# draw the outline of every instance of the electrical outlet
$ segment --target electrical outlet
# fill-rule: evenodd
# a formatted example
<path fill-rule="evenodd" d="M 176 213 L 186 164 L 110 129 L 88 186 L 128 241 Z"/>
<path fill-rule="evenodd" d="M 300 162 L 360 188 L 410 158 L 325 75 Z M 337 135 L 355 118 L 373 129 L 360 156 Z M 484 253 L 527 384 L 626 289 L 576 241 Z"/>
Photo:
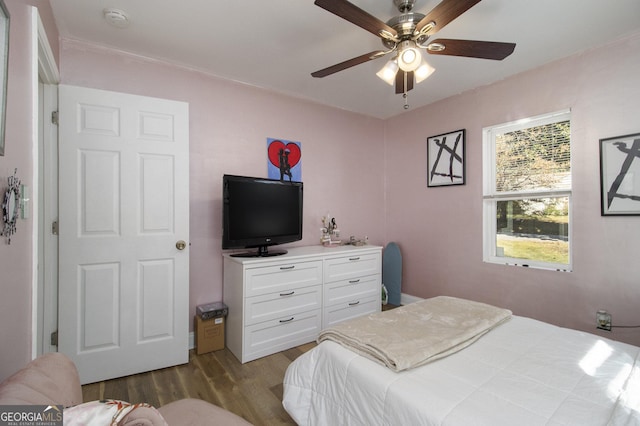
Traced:
<path fill-rule="evenodd" d="M 611 322 L 612 324 L 611 314 L 610 314 L 604 310 L 598 310 L 596 314 L 596 328 L 604 330 L 611 331 L 612 327 Z"/>

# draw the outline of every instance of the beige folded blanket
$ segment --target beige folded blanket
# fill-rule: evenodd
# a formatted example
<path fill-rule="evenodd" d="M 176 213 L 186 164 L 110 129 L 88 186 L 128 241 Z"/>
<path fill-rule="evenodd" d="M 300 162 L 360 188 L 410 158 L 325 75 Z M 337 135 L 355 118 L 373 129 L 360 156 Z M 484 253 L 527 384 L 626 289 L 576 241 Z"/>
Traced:
<path fill-rule="evenodd" d="M 482 303 L 446 296 L 441 296 L 414 303 L 391 310 L 368 315 L 343 322 L 322 331 L 319 335 L 317 341 L 332 340 L 395 371 L 401 371 L 419 366 L 459 351 L 472 343 L 497 325 L 511 318 L 511 311 Z"/>

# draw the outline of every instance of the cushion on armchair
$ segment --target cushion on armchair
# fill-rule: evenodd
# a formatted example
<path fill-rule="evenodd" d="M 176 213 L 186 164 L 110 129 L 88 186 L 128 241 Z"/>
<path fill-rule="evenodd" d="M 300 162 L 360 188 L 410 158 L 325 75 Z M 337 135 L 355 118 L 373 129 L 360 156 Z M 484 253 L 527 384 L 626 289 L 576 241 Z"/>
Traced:
<path fill-rule="evenodd" d="M 118 400 L 97 400 L 64 409 L 64 426 L 106 425 L 129 426 L 167 426 L 167 424 L 158 411 L 152 406 L 145 403 L 131 404 L 127 402 Z"/>

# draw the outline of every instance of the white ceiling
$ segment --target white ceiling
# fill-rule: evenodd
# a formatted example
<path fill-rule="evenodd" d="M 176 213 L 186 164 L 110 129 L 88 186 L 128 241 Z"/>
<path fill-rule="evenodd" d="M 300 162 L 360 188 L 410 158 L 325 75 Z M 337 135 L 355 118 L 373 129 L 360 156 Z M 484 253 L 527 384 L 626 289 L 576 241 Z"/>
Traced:
<path fill-rule="evenodd" d="M 387 118 L 403 112 L 404 99 L 375 75 L 389 58 L 377 59 L 324 78 L 311 78 L 312 72 L 383 47 L 379 39 L 368 32 L 314 5 L 312 0 L 51 0 L 51 4 L 61 37 L 94 43 L 196 69 L 213 75 L 378 118 Z M 425 58 L 437 71 L 409 92 L 408 102 L 413 109 L 599 45 L 605 44 L 640 29 L 640 0 L 483 0 L 433 36 L 431 40 L 442 37 L 517 43 L 515 52 L 503 61 L 429 55 Z M 392 0 L 351 0 L 354 4 L 383 21 L 399 14 Z M 108 25 L 103 19 L 104 8 L 118 8 L 127 12 L 131 22 L 125 30 Z M 440 0 L 417 0 L 414 11 L 427 14 Z"/>

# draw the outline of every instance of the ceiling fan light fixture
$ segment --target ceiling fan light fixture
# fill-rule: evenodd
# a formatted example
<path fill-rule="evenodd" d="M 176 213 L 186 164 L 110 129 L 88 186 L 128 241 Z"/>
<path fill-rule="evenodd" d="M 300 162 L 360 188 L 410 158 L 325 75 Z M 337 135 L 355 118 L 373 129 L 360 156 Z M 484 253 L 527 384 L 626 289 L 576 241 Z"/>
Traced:
<path fill-rule="evenodd" d="M 393 59 L 388 61 L 382 69 L 376 73 L 377 76 L 388 84 L 392 86 L 395 82 L 395 77 L 397 72 L 399 68 L 397 63 L 395 59 Z"/>
<path fill-rule="evenodd" d="M 434 68 L 430 65 L 423 59 L 421 65 L 416 69 L 414 74 L 416 83 L 419 83 L 423 81 L 435 72 L 435 68 Z"/>
<path fill-rule="evenodd" d="M 419 50 L 416 46 L 415 42 L 411 41 L 403 41 L 400 46 L 398 57 L 398 64 L 399 68 L 406 72 L 414 71 L 420 66 L 423 59 L 421 54 Z"/>

